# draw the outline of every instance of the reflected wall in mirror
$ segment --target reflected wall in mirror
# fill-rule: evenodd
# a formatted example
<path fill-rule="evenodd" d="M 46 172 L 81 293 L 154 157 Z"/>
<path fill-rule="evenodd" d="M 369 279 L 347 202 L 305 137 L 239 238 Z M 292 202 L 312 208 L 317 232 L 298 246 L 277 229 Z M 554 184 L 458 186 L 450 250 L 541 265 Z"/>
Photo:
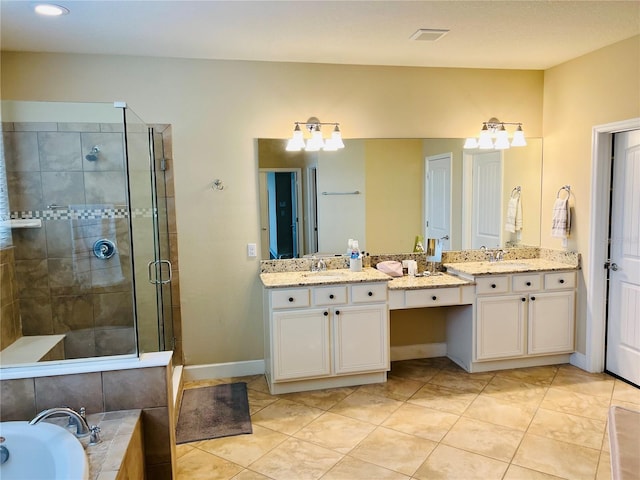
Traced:
<path fill-rule="evenodd" d="M 540 243 L 540 215 L 542 159 L 542 138 L 527 138 L 528 146 L 498 151 L 463 150 L 464 139 L 453 138 L 431 139 L 345 139 L 345 148 L 336 152 L 286 152 L 286 139 L 258 139 L 257 143 L 260 174 L 260 193 L 262 240 L 262 258 L 288 258 L 314 253 L 345 254 L 348 238 L 358 239 L 362 250 L 375 254 L 413 251 L 415 236 L 450 237 L 443 242 L 446 250 L 477 248 L 482 244 L 491 247 L 518 244 L 537 247 Z M 270 172 L 294 172 L 298 188 L 287 189 L 299 193 L 280 198 L 276 208 L 264 178 Z M 519 191 L 522 214 L 522 229 L 514 234 L 504 229 L 510 195 Z M 271 232 L 279 219 L 288 223 L 278 232 L 292 236 L 288 242 L 299 246 L 297 256 L 292 249 L 279 250 Z M 293 208 L 298 216 L 287 215 Z"/>

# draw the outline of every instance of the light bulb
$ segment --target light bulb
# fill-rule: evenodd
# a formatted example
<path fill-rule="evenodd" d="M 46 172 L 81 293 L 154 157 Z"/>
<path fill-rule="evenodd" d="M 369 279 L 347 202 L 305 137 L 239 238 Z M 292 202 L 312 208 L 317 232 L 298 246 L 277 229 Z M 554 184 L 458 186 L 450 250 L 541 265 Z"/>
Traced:
<path fill-rule="evenodd" d="M 511 146 L 516 147 L 526 146 L 527 145 L 523 130 L 520 124 L 517 128 L 513 135 L 513 140 L 512 138 Z"/>
<path fill-rule="evenodd" d="M 465 142 L 463 148 L 466 149 L 473 149 L 478 148 L 478 141 L 475 137 L 470 137 L 465 140 Z"/>
<path fill-rule="evenodd" d="M 493 149 L 493 142 L 491 138 L 491 134 L 488 129 L 485 122 L 479 136 L 478 147 L 481 149 Z"/>
<path fill-rule="evenodd" d="M 69 10 L 66 8 L 58 5 L 52 4 L 39 4 L 34 7 L 34 11 L 38 14 L 46 16 L 59 16 L 68 14 Z"/>
<path fill-rule="evenodd" d="M 303 134 L 297 122 L 295 126 L 292 138 L 287 142 L 286 151 L 300 151 L 305 146 L 303 136 Z"/>
<path fill-rule="evenodd" d="M 495 149 L 509 149 L 508 133 L 502 123 L 496 135 L 496 140 L 494 146 Z"/>

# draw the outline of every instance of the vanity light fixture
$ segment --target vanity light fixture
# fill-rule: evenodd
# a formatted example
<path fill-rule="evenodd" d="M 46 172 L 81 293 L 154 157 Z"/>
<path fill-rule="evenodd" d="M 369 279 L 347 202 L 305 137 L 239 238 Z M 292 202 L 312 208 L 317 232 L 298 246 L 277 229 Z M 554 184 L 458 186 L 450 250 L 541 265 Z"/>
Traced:
<path fill-rule="evenodd" d="M 57 16 L 66 15 L 70 13 L 69 9 L 60 5 L 44 3 L 42 4 L 37 4 L 34 8 L 34 10 L 37 14 L 45 16 Z"/>
<path fill-rule="evenodd" d="M 511 147 L 527 146 L 522 127 L 522 123 L 518 122 L 500 122 L 497 118 L 493 117 L 486 122 L 484 122 L 478 138 L 470 137 L 465 140 L 464 149 L 507 149 Z M 504 125 L 517 125 L 516 129 L 513 134 L 511 142 L 509 142 L 509 135 Z"/>
<path fill-rule="evenodd" d="M 295 125 L 292 137 L 288 140 L 286 148 L 287 151 L 317 151 L 321 150 L 328 151 L 335 151 L 344 147 L 338 123 L 333 122 L 327 123 L 320 122 L 316 117 L 311 117 L 305 122 L 294 122 Z M 324 139 L 321 130 L 321 125 L 332 125 L 334 128 L 330 138 Z M 312 136 L 305 141 L 301 125 L 306 127 Z"/>

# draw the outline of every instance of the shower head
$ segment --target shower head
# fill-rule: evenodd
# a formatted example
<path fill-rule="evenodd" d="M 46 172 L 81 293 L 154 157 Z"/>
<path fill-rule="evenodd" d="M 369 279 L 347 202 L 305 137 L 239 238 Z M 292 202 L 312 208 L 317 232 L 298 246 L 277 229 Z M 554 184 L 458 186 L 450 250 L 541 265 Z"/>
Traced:
<path fill-rule="evenodd" d="M 98 155 L 100 151 L 100 145 L 96 145 L 92 147 L 90 152 L 85 156 L 85 159 L 92 162 L 98 160 Z"/>

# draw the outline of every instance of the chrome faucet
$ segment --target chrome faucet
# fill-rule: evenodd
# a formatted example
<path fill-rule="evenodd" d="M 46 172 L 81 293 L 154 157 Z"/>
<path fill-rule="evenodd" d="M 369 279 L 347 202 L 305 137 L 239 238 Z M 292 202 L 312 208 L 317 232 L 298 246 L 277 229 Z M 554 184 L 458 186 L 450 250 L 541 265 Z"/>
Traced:
<path fill-rule="evenodd" d="M 90 429 L 85 419 L 79 413 L 72 409 L 67 407 L 57 407 L 45 410 L 39 413 L 34 419 L 29 422 L 30 425 L 35 425 L 49 417 L 56 415 L 66 415 L 71 419 L 73 419 L 73 424 L 76 428 L 75 436 L 80 437 L 87 436 L 90 432 Z"/>
<path fill-rule="evenodd" d="M 489 261 L 490 262 L 495 262 L 503 260 L 504 254 L 505 252 L 501 249 L 497 248 L 494 250 L 488 250 L 484 245 L 480 247 L 481 251 L 486 254 Z"/>
<path fill-rule="evenodd" d="M 326 271 L 327 268 L 325 260 L 322 258 L 320 258 L 317 264 L 317 271 L 324 272 L 322 271 Z"/>

